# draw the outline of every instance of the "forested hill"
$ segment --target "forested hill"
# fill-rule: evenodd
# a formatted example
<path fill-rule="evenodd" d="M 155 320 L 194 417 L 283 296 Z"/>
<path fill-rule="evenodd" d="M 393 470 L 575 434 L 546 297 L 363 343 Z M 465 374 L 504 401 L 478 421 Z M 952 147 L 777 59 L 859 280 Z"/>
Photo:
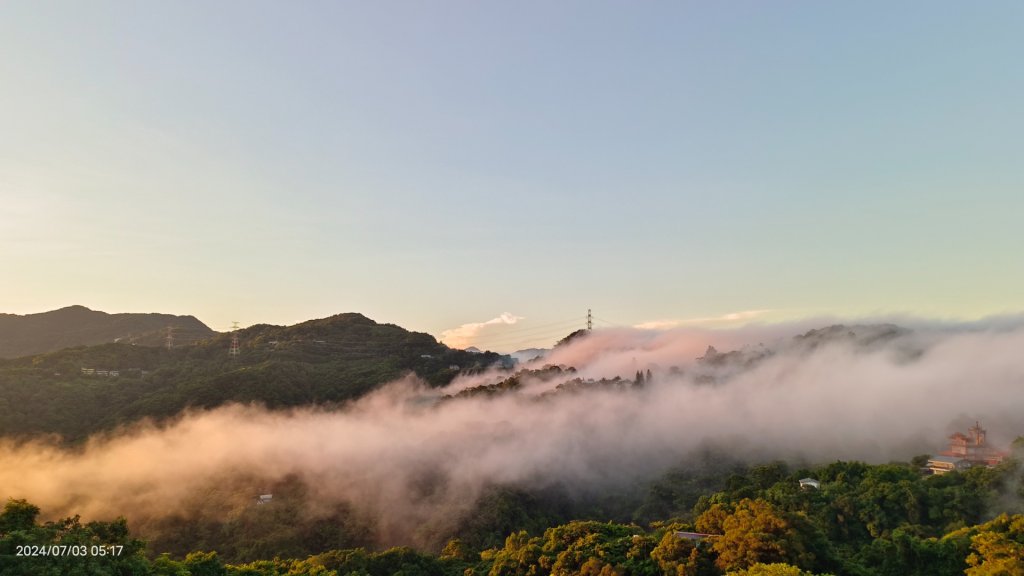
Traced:
<path fill-rule="evenodd" d="M 0 435 L 27 436 L 55 432 L 74 442 L 94 432 L 148 417 L 160 418 L 172 416 L 189 407 L 209 408 L 231 402 L 258 402 L 274 408 L 342 402 L 358 397 L 411 371 L 437 387 L 448 383 L 460 372 L 479 370 L 495 363 L 511 364 L 510 358 L 493 353 L 476 353 L 450 349 L 428 334 L 412 332 L 391 324 L 379 324 L 359 314 L 347 313 L 286 327 L 258 325 L 238 331 L 239 355 L 229 356 L 232 334 L 218 334 L 195 344 L 173 347 L 133 345 L 125 341 L 94 346 L 84 346 L 14 359 L 0 360 Z"/>
<path fill-rule="evenodd" d="M 93 345 L 119 340 L 132 341 L 140 345 L 161 345 L 166 337 L 168 328 L 172 329 L 175 342 L 185 344 L 212 337 L 216 333 L 195 317 L 152 313 L 126 313 L 110 314 L 80 306 L 69 306 L 58 310 L 26 315 L 0 314 L 0 358 L 13 358 L 55 351 L 74 346 Z"/>

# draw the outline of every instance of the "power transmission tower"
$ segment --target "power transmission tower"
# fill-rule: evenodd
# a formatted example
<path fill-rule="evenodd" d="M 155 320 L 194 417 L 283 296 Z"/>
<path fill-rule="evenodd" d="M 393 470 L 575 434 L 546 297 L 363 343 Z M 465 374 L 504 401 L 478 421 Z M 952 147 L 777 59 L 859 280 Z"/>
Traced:
<path fill-rule="evenodd" d="M 587 332 L 592 331 L 592 322 L 593 318 L 592 316 L 591 309 L 588 309 L 587 320 Z"/>
<path fill-rule="evenodd" d="M 229 356 L 236 357 L 239 355 L 240 351 L 239 347 L 238 328 L 238 322 L 233 320 L 232 331 L 232 336 L 231 345 L 229 351 Z"/>
<path fill-rule="evenodd" d="M 174 328 L 173 326 L 167 326 L 167 334 L 165 338 L 165 345 L 168 350 L 172 350 L 174 343 L 174 338 L 173 334 Z"/>

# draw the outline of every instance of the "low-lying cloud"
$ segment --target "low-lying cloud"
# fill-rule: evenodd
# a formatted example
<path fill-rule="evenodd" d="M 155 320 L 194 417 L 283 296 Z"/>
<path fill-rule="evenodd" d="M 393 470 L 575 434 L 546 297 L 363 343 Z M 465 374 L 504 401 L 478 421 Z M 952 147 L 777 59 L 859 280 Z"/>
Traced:
<path fill-rule="evenodd" d="M 734 455 L 758 462 L 781 458 L 821 461 L 849 459 L 883 462 L 943 450 L 947 435 L 980 419 L 994 442 L 1007 444 L 1024 430 L 1024 330 L 1002 325 L 999 330 L 931 331 L 897 335 L 870 344 L 841 338 L 800 346 L 780 333 L 794 328 L 766 326 L 734 331 L 681 330 L 665 332 L 626 329 L 599 331 L 557 349 L 544 361 L 575 366 L 581 378 L 630 377 L 638 370 L 652 369 L 653 380 L 641 389 L 627 383 L 545 395 L 561 381 L 553 381 L 498 396 L 445 399 L 448 390 L 430 390 L 414 377 L 396 382 L 335 412 L 312 408 L 281 411 L 238 405 L 187 414 L 164 426 L 145 425 L 93 438 L 81 449 L 67 449 L 48 442 L 0 443 L 0 497 L 26 498 L 53 515 L 160 517 L 209 482 L 240 475 L 274 481 L 297 475 L 313 488 L 312 497 L 323 503 L 346 503 L 374 521 L 380 538 L 388 543 L 422 544 L 412 526 L 450 526 L 490 484 L 537 486 L 555 483 L 591 490 L 657 475 L 708 444 L 725 447 Z M 774 352 L 746 367 L 699 366 L 694 360 L 710 343 L 722 351 L 744 347 L 757 357 L 759 341 Z M 423 477 L 435 478 L 428 491 L 421 488 Z"/>

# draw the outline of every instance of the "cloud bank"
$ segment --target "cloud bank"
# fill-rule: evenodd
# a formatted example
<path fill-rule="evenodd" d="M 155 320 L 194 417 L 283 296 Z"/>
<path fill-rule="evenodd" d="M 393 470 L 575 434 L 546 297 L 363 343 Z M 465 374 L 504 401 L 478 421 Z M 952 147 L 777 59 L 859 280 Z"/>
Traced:
<path fill-rule="evenodd" d="M 781 335 L 794 327 L 764 327 L 732 331 L 677 330 L 665 332 L 626 329 L 597 332 L 554 351 L 545 361 L 577 366 L 581 378 L 628 376 L 650 368 L 655 378 L 646 387 L 609 386 L 545 395 L 561 381 L 537 383 L 518 392 L 495 396 L 445 399 L 445 390 L 430 390 L 414 377 L 396 382 L 338 411 L 307 409 L 274 412 L 251 406 L 229 406 L 206 412 L 191 412 L 164 426 L 143 425 L 92 439 L 81 449 L 65 449 L 49 442 L 0 443 L 0 497 L 27 498 L 53 515 L 159 517 L 211 483 L 241 476 L 272 482 L 296 475 L 310 485 L 317 503 L 345 503 L 374 520 L 381 542 L 424 545 L 415 526 L 447 527 L 470 510 L 481 492 L 489 485 L 541 486 L 556 483 L 589 491 L 655 476 L 708 444 L 726 448 L 735 456 L 759 462 L 779 458 L 819 461 L 850 459 L 883 462 L 941 450 L 949 433 L 980 420 L 996 443 L 1007 443 L 1024 431 L 1024 330 L 1017 328 L 921 331 L 870 342 L 840 338 L 798 343 Z M 756 346 L 759 341 L 773 346 L 774 353 L 748 367 L 703 367 L 693 360 L 711 343 L 721 350 Z"/>

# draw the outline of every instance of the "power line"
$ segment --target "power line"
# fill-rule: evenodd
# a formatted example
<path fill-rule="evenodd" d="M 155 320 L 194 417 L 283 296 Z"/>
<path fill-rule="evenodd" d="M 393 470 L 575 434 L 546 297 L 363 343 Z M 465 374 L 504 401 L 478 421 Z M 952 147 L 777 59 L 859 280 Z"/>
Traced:
<path fill-rule="evenodd" d="M 569 329 L 580 324 L 580 319 L 550 325 L 533 327 L 516 330 L 496 332 L 489 335 L 484 335 L 478 334 L 477 338 L 481 340 L 488 340 L 505 339 L 519 337 L 528 337 L 533 334 L 544 333 Z"/>
<path fill-rule="evenodd" d="M 556 331 L 548 330 L 542 333 L 534 334 L 528 336 L 521 334 L 504 333 L 491 338 L 481 338 L 482 342 L 487 343 L 482 345 L 488 346 L 501 345 L 507 345 L 508 342 L 514 342 L 522 340 L 542 338 L 544 334 L 551 334 L 559 332 L 573 325 L 577 325 L 581 318 L 576 318 L 557 323 L 564 326 L 560 328 L 554 330 Z M 586 330 L 589 332 L 593 330 L 593 323 L 594 317 L 590 308 L 585 318 L 586 324 Z M 531 329 L 525 329 L 523 332 L 529 331 Z"/>
<path fill-rule="evenodd" d="M 499 340 L 491 340 L 484 342 L 475 343 L 474 347 L 487 349 L 491 348 L 504 347 L 520 346 L 526 343 L 541 341 L 548 341 L 552 344 L 566 335 L 565 330 L 559 330 L 545 334 L 541 334 L 529 336 L 523 336 L 516 338 L 510 338 Z"/>
<path fill-rule="evenodd" d="M 581 321 L 580 317 L 573 318 L 532 326 L 527 326 L 505 330 L 501 331 L 503 335 L 508 334 L 513 334 L 523 332 L 527 332 L 558 325 L 577 324 Z"/>
<path fill-rule="evenodd" d="M 527 343 L 542 341 L 548 341 L 553 342 L 567 335 L 565 330 L 556 330 L 551 332 L 513 338 L 497 339 L 479 342 L 474 346 L 481 348 L 505 347 Z"/>
<path fill-rule="evenodd" d="M 528 333 L 522 333 L 502 335 L 486 336 L 479 336 L 472 339 L 482 342 L 500 342 L 512 340 L 518 340 L 542 338 L 552 334 L 566 334 L 572 331 L 577 324 L 572 324 L 561 327 L 554 327 L 539 331 L 535 331 Z"/>

